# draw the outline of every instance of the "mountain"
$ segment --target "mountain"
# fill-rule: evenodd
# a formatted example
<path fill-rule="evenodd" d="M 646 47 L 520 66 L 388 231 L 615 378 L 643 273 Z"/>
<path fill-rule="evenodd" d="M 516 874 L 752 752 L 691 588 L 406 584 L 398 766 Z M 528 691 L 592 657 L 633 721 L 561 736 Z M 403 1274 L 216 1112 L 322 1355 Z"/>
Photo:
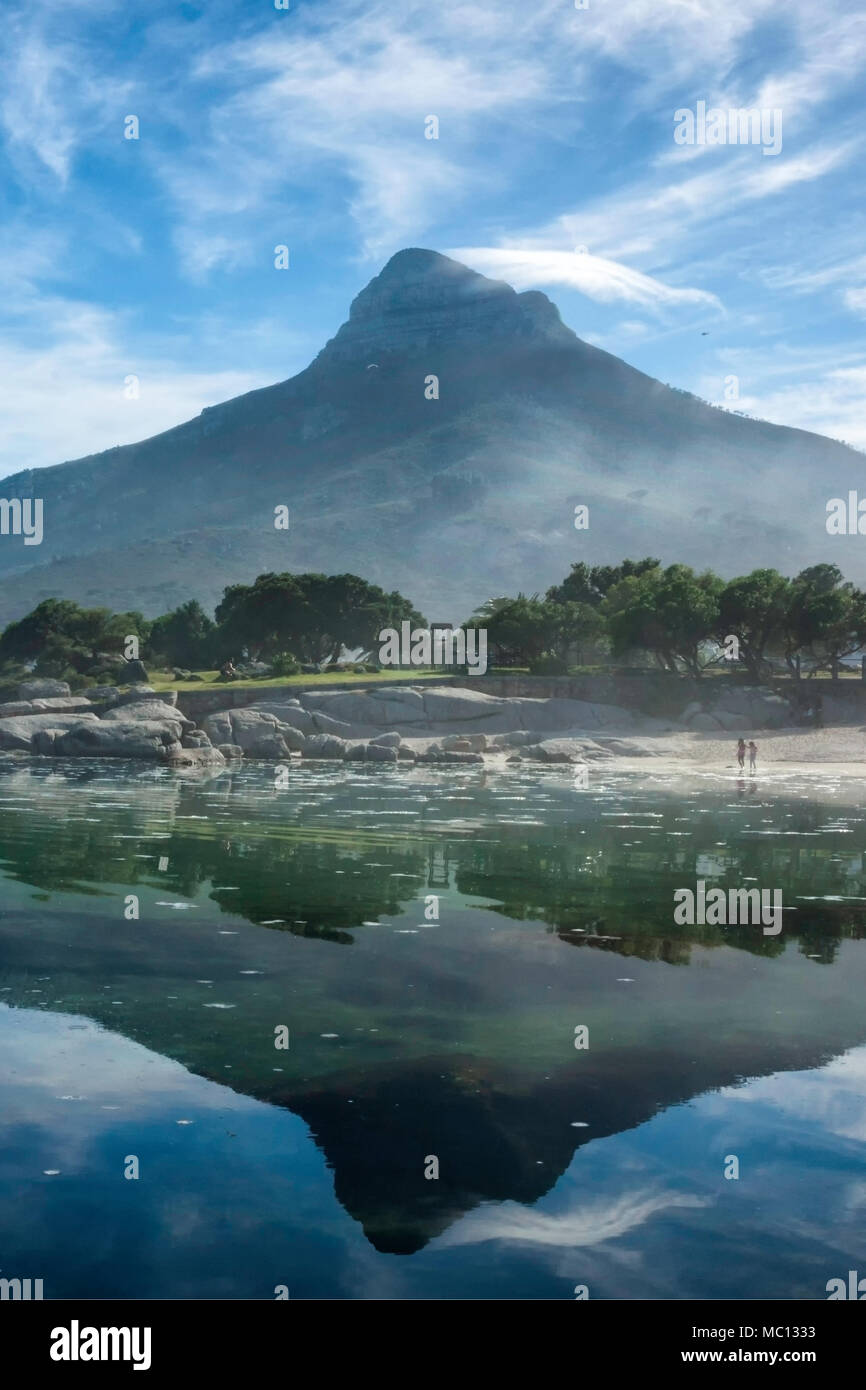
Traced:
<path fill-rule="evenodd" d="M 807 564 L 834 559 L 850 579 L 866 580 L 861 538 L 827 536 L 825 502 L 858 486 L 864 471 L 864 456 L 825 437 L 737 416 L 663 384 L 576 337 L 545 294 L 515 291 L 429 249 L 399 251 L 353 302 L 348 320 L 304 371 L 284 382 L 204 410 L 199 417 L 153 438 L 60 465 L 13 475 L 2 484 L 3 496 L 44 499 L 44 541 L 38 549 L 13 536 L 0 536 L 0 625 L 18 617 L 49 594 L 157 615 L 194 596 L 212 609 L 225 587 L 269 570 L 352 572 L 410 597 L 430 621 L 459 620 L 491 594 L 540 591 L 564 577 L 573 561 L 607 562 L 648 553 L 733 575 L 766 563 L 793 573 Z M 589 530 L 574 530 L 574 507 L 590 506 Z M 274 508 L 290 507 L 289 531 L 274 528 Z M 428 399 L 428 377 L 438 377 L 439 399 Z"/>

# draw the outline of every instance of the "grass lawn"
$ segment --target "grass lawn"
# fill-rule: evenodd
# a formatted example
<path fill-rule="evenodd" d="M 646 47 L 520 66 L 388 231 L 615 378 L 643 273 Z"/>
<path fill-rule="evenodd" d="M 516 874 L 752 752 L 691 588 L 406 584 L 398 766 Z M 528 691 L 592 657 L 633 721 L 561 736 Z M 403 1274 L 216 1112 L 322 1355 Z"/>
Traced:
<path fill-rule="evenodd" d="M 155 691 L 174 690 L 189 692 L 211 688 L 225 689 L 262 689 L 295 686 L 309 689 L 344 684 L 368 684 L 386 681 L 413 684 L 421 680 L 439 678 L 449 673 L 440 669 L 435 670 L 387 671 L 372 673 L 327 672 L 319 674 L 302 674 L 287 676 L 277 676 L 263 679 L 245 678 L 232 681 L 220 681 L 218 670 L 198 671 L 201 681 L 177 681 L 169 671 L 152 670 L 149 674 L 149 683 Z"/>

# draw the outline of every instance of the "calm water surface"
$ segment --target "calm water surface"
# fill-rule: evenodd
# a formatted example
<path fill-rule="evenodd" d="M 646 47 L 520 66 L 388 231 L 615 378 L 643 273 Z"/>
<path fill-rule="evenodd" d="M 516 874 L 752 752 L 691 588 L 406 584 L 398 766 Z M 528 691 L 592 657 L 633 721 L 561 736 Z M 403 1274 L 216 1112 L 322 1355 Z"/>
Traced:
<path fill-rule="evenodd" d="M 256 765 L 204 779 L 123 763 L 10 764 L 0 770 L 0 1183 L 0 1272 L 44 1280 L 45 1297 L 270 1299 L 285 1284 L 292 1298 L 573 1298 L 578 1283 L 599 1299 L 824 1298 L 826 1280 L 866 1266 L 866 870 L 866 821 L 857 794 L 834 800 L 830 778 L 792 776 L 751 783 L 592 769 L 590 790 L 575 791 L 568 770 L 293 766 L 289 788 L 275 789 L 273 767 Z M 674 927 L 673 891 L 696 882 L 783 890 L 783 934 L 766 938 L 758 927 Z M 589 1027 L 589 1050 L 574 1049 L 577 1026 Z M 739 1180 L 724 1178 L 728 1155 L 739 1158 Z M 289 1029 L 289 1049 L 274 1048 L 279 1027 Z M 124 915 L 131 894 L 139 899 L 139 920 Z M 123 1177 L 132 1155 L 139 1161 L 138 1180 Z"/>

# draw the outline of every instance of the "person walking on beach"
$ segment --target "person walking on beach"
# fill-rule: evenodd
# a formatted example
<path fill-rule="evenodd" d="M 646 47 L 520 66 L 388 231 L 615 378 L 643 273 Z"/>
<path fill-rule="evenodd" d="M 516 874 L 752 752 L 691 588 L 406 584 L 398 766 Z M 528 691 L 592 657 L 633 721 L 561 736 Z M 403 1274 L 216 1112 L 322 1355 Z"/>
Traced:
<path fill-rule="evenodd" d="M 744 767 L 746 748 L 745 740 L 740 737 L 737 747 L 737 758 L 739 769 L 742 771 Z"/>
<path fill-rule="evenodd" d="M 749 761 L 750 773 L 754 774 L 756 770 L 757 746 L 753 740 L 748 743 Z"/>

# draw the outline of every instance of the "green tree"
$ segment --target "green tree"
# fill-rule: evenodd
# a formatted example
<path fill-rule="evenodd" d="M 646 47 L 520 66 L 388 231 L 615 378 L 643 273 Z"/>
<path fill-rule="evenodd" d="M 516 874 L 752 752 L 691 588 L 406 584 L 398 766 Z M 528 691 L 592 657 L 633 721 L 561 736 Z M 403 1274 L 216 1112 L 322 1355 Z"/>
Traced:
<path fill-rule="evenodd" d="M 572 566 L 569 574 L 561 584 L 547 590 L 546 600 L 557 603 L 578 602 L 598 608 L 610 590 L 625 578 L 638 577 L 659 568 L 659 560 L 648 557 L 638 561 L 627 559 L 615 566 L 606 565 L 590 567 L 584 562 L 576 562 Z"/>
<path fill-rule="evenodd" d="M 559 603 L 519 594 L 515 599 L 491 599 L 481 606 L 464 627 L 486 630 L 488 645 L 501 661 L 535 668 L 544 663 L 566 670 L 574 646 L 598 632 L 601 626 L 600 617 L 589 605 L 571 602 Z"/>
<path fill-rule="evenodd" d="M 791 582 L 774 569 L 760 569 L 727 582 L 719 596 L 719 613 L 717 637 L 721 643 L 731 634 L 739 639 L 739 654 L 751 677 L 758 682 L 766 676 L 770 652 L 780 649 L 784 641 L 787 615 L 791 596 Z"/>
<path fill-rule="evenodd" d="M 799 674 L 796 657 L 804 652 L 819 666 L 836 673 L 840 660 L 866 646 L 866 595 L 845 579 L 836 565 L 820 564 L 805 569 L 792 580 L 784 625 L 784 646 L 787 663 L 792 672 Z"/>
<path fill-rule="evenodd" d="M 675 564 L 663 570 L 651 569 L 623 578 L 612 586 L 602 607 L 615 654 L 622 655 L 630 649 L 642 648 L 652 653 L 661 666 L 674 672 L 683 666 L 691 675 L 699 676 L 703 668 L 703 650 L 717 629 L 721 580 L 709 571 L 698 575 L 688 566 Z"/>
<path fill-rule="evenodd" d="M 216 611 L 219 640 L 226 656 L 247 645 L 267 658 L 279 652 L 293 652 L 309 663 L 337 659 L 343 647 L 368 651 L 378 647 L 378 634 L 384 627 L 398 627 L 404 619 L 421 628 L 426 622 L 410 601 L 396 591 L 389 593 L 352 574 L 333 576 L 314 574 L 267 574 L 259 576 L 253 584 L 230 586 Z"/>
<path fill-rule="evenodd" d="M 169 665 L 190 668 L 207 666 L 217 658 L 214 648 L 216 626 L 196 600 L 192 600 L 151 622 L 148 638 L 148 653 L 165 660 Z"/>

